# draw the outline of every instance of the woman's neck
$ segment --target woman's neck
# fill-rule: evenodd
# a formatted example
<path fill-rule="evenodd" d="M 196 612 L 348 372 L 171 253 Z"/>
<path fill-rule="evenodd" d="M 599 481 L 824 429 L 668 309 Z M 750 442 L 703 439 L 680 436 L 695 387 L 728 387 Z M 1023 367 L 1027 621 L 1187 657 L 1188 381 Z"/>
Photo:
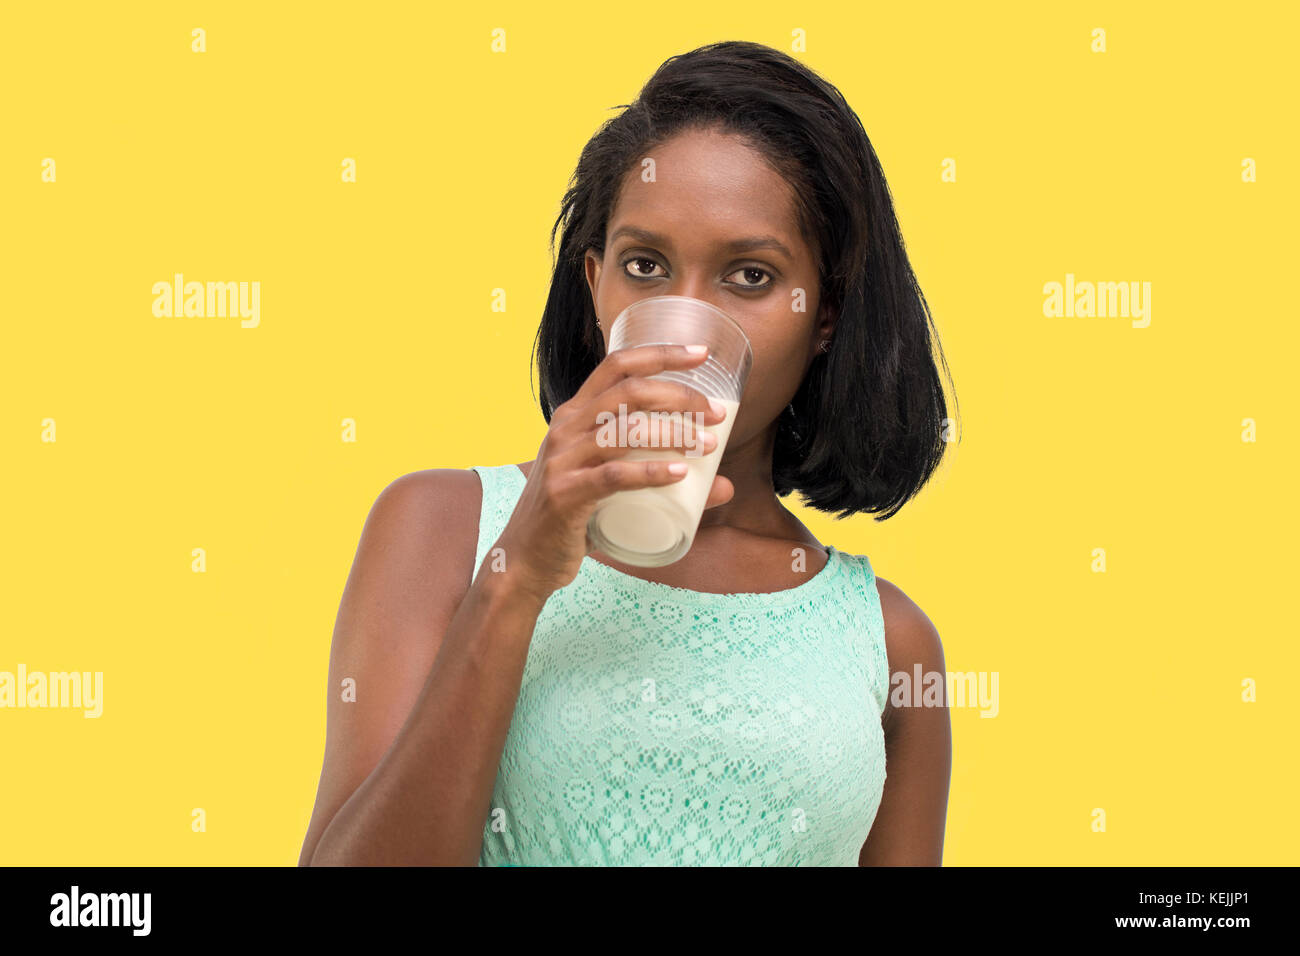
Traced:
<path fill-rule="evenodd" d="M 729 480 L 735 489 L 733 497 L 729 501 L 703 511 L 699 527 L 699 534 L 710 528 L 728 528 L 762 537 L 801 540 L 817 545 L 815 537 L 781 502 L 775 492 L 772 480 L 772 462 L 775 439 L 775 428 L 746 442 L 734 445 L 729 441 L 717 473 Z"/>

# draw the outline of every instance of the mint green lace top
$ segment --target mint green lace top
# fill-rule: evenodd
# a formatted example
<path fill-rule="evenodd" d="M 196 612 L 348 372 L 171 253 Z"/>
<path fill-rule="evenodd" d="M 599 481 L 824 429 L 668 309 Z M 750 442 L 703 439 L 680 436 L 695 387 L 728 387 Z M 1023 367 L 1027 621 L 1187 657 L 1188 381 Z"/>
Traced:
<path fill-rule="evenodd" d="M 889 685 L 882 616 L 873 570 L 867 558 L 830 549 L 826 566 L 796 588 L 770 593 L 712 594 L 646 581 L 586 557 L 574 581 L 550 595 L 536 623 L 492 796 L 478 865 L 855 865 L 878 810 L 886 774 L 882 716 Z M 504 529 L 527 480 L 516 464 L 476 468 L 483 490 L 475 569 L 479 568 Z"/>

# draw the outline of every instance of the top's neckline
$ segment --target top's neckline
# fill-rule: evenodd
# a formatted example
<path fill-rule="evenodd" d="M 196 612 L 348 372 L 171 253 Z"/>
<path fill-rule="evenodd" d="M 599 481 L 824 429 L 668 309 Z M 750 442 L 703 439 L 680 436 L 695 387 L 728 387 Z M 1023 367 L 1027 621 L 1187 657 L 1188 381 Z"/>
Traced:
<path fill-rule="evenodd" d="M 833 546 L 826 544 L 827 560 L 821 569 L 809 579 L 794 587 L 771 592 L 732 592 L 728 593 L 697 591 L 641 578 L 616 569 L 587 555 L 583 559 L 583 568 L 590 568 L 607 579 L 628 588 L 639 589 L 651 595 L 681 603 L 698 606 L 705 605 L 715 608 L 721 606 L 731 609 L 754 608 L 765 608 L 803 603 L 837 581 L 843 570 L 844 554 Z M 528 479 L 516 463 L 505 466 L 510 469 L 521 486 Z"/>

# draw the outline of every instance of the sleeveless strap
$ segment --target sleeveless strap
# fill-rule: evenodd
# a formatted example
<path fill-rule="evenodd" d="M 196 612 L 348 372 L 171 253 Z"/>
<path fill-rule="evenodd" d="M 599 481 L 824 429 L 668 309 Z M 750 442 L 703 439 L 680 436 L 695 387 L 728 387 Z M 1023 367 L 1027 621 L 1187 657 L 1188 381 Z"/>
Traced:
<path fill-rule="evenodd" d="M 482 502 L 480 510 L 478 538 L 476 547 L 475 576 L 482 565 L 488 551 L 501 535 L 513 511 L 525 481 L 524 476 L 513 463 L 499 466 L 474 466 L 473 469 L 479 476 L 482 487 Z"/>
<path fill-rule="evenodd" d="M 866 632 L 858 637 L 865 643 L 869 665 L 872 673 L 871 691 L 879 708 L 883 711 L 890 690 L 890 675 L 882 608 L 875 573 L 867 555 L 843 553 L 850 569 L 849 577 L 864 609 L 863 620 Z"/>

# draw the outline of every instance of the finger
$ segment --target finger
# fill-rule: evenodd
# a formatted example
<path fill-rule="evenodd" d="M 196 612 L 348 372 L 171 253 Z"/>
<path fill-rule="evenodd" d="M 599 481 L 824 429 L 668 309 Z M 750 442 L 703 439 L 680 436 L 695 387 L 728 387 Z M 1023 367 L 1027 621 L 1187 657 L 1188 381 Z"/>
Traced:
<path fill-rule="evenodd" d="M 714 412 L 710 398 L 686 383 L 656 379 L 628 378 L 585 405 L 574 405 L 575 411 L 559 428 L 564 430 L 566 438 L 576 436 L 581 441 L 608 441 L 611 431 L 622 440 L 633 438 L 638 428 L 644 431 L 643 440 L 652 447 L 696 448 L 705 423 L 718 425 L 727 418 L 725 410 Z"/>
<path fill-rule="evenodd" d="M 692 454 L 707 454 L 717 446 L 716 433 L 702 425 L 704 414 L 698 411 L 685 411 L 629 408 L 623 403 L 617 412 L 606 409 L 582 417 L 591 424 L 583 424 L 575 420 L 570 426 L 577 431 L 576 440 L 582 444 L 600 449 L 599 459 L 611 458 L 608 449 L 651 448 L 680 450 Z"/>
<path fill-rule="evenodd" d="M 690 352 L 685 344 L 656 344 L 617 350 L 606 355 L 576 392 L 573 398 L 577 403 L 586 403 L 621 380 L 631 376 L 646 377 L 666 370 L 691 368 L 703 362 L 707 356 L 707 352 L 697 353 Z"/>
<path fill-rule="evenodd" d="M 734 496 L 735 491 L 734 484 L 724 476 L 719 475 L 715 478 L 704 507 L 706 509 L 729 502 Z"/>
<path fill-rule="evenodd" d="M 682 480 L 685 475 L 671 472 L 668 467 L 675 462 L 664 459 L 630 461 L 622 459 L 614 459 L 582 472 L 581 483 L 588 501 L 598 501 L 616 492 L 641 488 L 668 485 Z"/>
<path fill-rule="evenodd" d="M 711 399 L 696 387 L 684 382 L 652 378 L 632 377 L 621 381 L 597 397 L 590 405 L 598 409 L 616 412 L 621 405 L 626 405 L 628 410 L 646 411 L 696 413 L 711 424 L 717 424 L 725 418 L 725 413 L 715 414 L 712 408 Z"/>
<path fill-rule="evenodd" d="M 687 426 L 685 435 L 680 427 L 668 425 L 646 426 L 646 431 L 634 433 L 630 430 L 626 440 L 619 441 L 618 436 L 597 431 L 585 446 L 588 450 L 587 462 L 594 464 L 626 456 L 630 452 L 638 453 L 637 457 L 651 456 L 656 457 L 678 456 L 674 460 L 690 461 L 712 453 L 717 447 L 717 435 L 706 429 L 695 429 L 693 425 Z"/>

